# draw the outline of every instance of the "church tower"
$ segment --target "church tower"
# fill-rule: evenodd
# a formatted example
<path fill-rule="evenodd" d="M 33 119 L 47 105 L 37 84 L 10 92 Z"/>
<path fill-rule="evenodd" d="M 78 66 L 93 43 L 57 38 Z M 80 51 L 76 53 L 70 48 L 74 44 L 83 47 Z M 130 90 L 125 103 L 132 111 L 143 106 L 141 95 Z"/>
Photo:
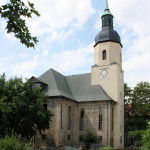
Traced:
<path fill-rule="evenodd" d="M 114 113 L 113 124 L 114 128 L 113 133 L 113 139 L 114 147 L 123 147 L 124 145 L 124 73 L 122 69 L 122 47 L 123 47 L 121 43 L 120 37 L 116 31 L 114 30 L 113 23 L 113 16 L 109 9 L 108 5 L 108 1 L 106 0 L 106 7 L 104 11 L 104 13 L 101 18 L 102 20 L 102 30 L 97 34 L 95 38 L 94 53 L 94 66 L 92 66 L 91 71 L 91 85 L 101 85 L 101 86 L 105 91 L 109 97 L 111 97 L 114 102 L 113 113 Z"/>

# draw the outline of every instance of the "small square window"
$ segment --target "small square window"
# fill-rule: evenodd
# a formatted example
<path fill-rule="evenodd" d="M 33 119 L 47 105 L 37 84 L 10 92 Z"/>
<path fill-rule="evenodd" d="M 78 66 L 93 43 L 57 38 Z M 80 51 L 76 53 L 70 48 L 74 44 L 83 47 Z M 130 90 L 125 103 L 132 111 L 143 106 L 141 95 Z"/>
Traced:
<path fill-rule="evenodd" d="M 122 93 L 120 93 L 120 99 L 122 99 Z"/>
<path fill-rule="evenodd" d="M 80 135 L 79 140 L 81 143 L 83 140 L 83 135 Z"/>
<path fill-rule="evenodd" d="M 70 139 L 70 135 L 68 135 L 68 142 Z"/>
<path fill-rule="evenodd" d="M 120 111 L 120 115 L 122 118 L 122 111 Z"/>
<path fill-rule="evenodd" d="M 46 134 L 42 134 L 42 140 L 46 140 Z"/>
<path fill-rule="evenodd" d="M 47 104 L 43 104 L 44 109 L 47 111 Z"/>
<path fill-rule="evenodd" d="M 99 136 L 99 142 L 102 143 L 102 136 Z"/>
<path fill-rule="evenodd" d="M 120 136 L 120 144 L 122 144 L 122 136 Z"/>

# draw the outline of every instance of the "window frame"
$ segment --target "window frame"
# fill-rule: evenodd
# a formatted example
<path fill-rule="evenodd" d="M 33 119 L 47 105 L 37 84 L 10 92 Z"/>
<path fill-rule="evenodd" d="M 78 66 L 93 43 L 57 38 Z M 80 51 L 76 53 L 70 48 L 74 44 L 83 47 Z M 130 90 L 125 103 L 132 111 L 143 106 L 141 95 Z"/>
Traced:
<path fill-rule="evenodd" d="M 107 58 L 107 52 L 108 51 L 104 50 L 102 52 L 102 60 L 106 60 Z"/>

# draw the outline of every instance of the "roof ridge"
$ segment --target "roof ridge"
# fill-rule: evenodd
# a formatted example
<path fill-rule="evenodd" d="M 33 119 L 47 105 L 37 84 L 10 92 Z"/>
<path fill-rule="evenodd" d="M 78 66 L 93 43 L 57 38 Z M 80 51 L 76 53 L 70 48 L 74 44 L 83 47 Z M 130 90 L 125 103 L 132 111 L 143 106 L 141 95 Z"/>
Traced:
<path fill-rule="evenodd" d="M 42 77 L 43 75 L 53 69 L 51 68 L 49 69 L 39 76 L 38 78 Z"/>
<path fill-rule="evenodd" d="M 81 73 L 83 74 L 79 74 L 69 75 L 65 76 L 65 77 L 76 76 L 81 75 L 92 74 L 90 73 Z"/>
<path fill-rule="evenodd" d="M 58 86 L 56 82 L 56 79 L 53 71 L 57 72 L 55 70 L 51 68 L 52 74 L 55 81 L 55 84 L 57 88 L 58 93 L 61 95 L 60 90 L 59 92 Z"/>
<path fill-rule="evenodd" d="M 53 71 L 58 73 L 64 76 L 64 75 L 52 68 L 49 69 L 43 73 L 43 74 L 38 77 L 39 78 L 46 73 L 50 71 Z"/>
<path fill-rule="evenodd" d="M 113 100 L 106 92 L 101 85 L 97 85 L 101 87 L 103 91 L 106 95 L 108 97 L 112 100 Z"/>
<path fill-rule="evenodd" d="M 74 95 L 73 97 L 73 92 L 72 92 L 68 82 L 66 76 L 65 76 L 62 74 L 52 69 L 53 74 L 56 85 L 60 95 L 63 95 L 64 91 L 66 94 L 70 94 L 72 96 L 70 98 L 74 100 L 75 100 Z M 68 92 L 61 89 L 60 86 L 60 85 L 57 80 L 57 76 L 59 75 L 60 76 L 61 76 L 65 79 L 63 79 L 65 82 L 67 89 L 68 87 L 69 93 Z M 54 74 L 59 74 L 57 75 Z"/>
<path fill-rule="evenodd" d="M 73 92 L 72 92 L 71 88 L 67 79 L 67 76 L 65 76 L 66 81 L 71 93 L 74 99 L 75 99 L 74 96 Z M 77 100 L 76 99 L 76 101 L 77 101 Z"/>

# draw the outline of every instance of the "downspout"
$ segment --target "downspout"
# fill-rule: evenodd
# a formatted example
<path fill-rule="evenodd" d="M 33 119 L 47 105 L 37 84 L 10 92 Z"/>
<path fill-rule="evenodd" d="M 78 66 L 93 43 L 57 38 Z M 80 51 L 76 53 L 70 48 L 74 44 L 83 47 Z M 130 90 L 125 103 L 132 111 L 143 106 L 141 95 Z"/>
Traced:
<path fill-rule="evenodd" d="M 63 128 L 62 125 L 62 98 L 61 101 L 61 130 Z"/>
<path fill-rule="evenodd" d="M 107 147 L 108 145 L 108 101 L 107 103 Z"/>

